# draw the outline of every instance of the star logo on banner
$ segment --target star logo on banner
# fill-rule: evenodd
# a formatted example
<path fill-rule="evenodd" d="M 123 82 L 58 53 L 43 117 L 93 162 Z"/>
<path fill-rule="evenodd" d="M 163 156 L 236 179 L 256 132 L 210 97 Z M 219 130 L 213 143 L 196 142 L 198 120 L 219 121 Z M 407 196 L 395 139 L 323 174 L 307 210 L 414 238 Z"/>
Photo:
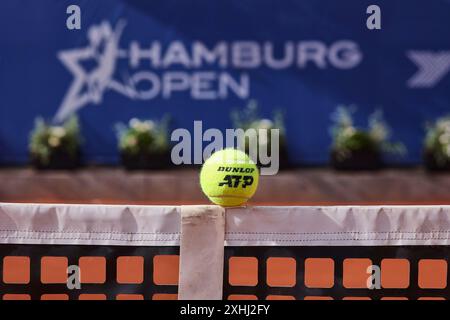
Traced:
<path fill-rule="evenodd" d="M 108 22 L 104 21 L 99 25 L 93 26 L 89 28 L 88 33 L 89 45 L 83 48 L 66 50 L 59 53 L 58 58 L 72 74 L 74 79 L 59 108 L 54 118 L 55 121 L 59 122 L 63 121 L 81 108 L 89 104 L 100 104 L 103 99 L 104 92 L 109 89 L 119 91 L 123 91 L 123 86 L 113 78 L 118 58 L 122 57 L 124 54 L 119 48 L 120 39 L 125 25 L 125 21 L 119 21 L 114 30 Z M 88 71 L 83 67 L 82 63 L 93 59 L 96 63 L 96 67 L 92 70 Z"/>

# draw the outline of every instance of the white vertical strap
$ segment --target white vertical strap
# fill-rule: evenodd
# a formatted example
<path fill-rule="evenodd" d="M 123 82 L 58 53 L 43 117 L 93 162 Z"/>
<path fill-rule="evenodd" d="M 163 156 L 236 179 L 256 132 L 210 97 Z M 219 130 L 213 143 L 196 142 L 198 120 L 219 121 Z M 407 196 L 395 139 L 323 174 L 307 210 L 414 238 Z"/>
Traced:
<path fill-rule="evenodd" d="M 181 300 L 221 300 L 223 295 L 224 240 L 225 228 L 225 209 L 218 206 L 181 206 L 181 225 L 180 258 L 179 287 L 178 298 Z"/>

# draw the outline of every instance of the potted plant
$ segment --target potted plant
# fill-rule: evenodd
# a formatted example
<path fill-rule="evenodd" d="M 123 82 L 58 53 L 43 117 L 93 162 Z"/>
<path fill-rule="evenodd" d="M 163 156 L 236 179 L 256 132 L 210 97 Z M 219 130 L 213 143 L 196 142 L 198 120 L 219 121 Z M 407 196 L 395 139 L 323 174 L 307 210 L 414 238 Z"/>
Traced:
<path fill-rule="evenodd" d="M 384 152 L 403 154 L 406 148 L 400 143 L 395 143 L 389 142 L 390 132 L 389 128 L 383 118 L 383 113 L 379 110 L 375 111 L 369 118 L 367 129 L 358 128 L 353 123 L 352 114 L 354 110 L 340 105 L 332 116 L 334 124 L 331 129 L 333 141 L 330 158 L 332 167 L 339 170 L 374 170 L 379 169 L 383 166 L 382 155 Z"/>
<path fill-rule="evenodd" d="M 427 169 L 431 171 L 443 171 L 450 170 L 450 116 L 446 116 L 437 119 L 434 123 L 427 126 L 426 129 L 426 134 L 424 144 L 424 162 Z"/>
<path fill-rule="evenodd" d="M 231 113 L 231 119 L 235 129 L 242 129 L 245 131 L 248 129 L 256 129 L 256 137 L 257 151 L 259 155 L 259 148 L 265 145 L 269 158 L 271 155 L 271 140 L 270 129 L 279 129 L 279 160 L 280 168 L 284 168 L 288 166 L 288 159 L 284 121 L 282 113 L 278 110 L 274 112 L 272 119 L 260 117 L 258 111 L 258 103 L 254 100 L 250 100 L 246 107 L 242 110 L 233 110 Z M 249 153 L 250 138 L 246 136 L 244 141 L 239 142 L 245 146 L 245 152 Z M 267 130 L 267 134 L 260 134 L 260 130 Z M 258 159 L 258 166 L 264 166 Z"/>
<path fill-rule="evenodd" d="M 122 164 L 126 169 L 131 170 L 161 169 L 169 166 L 171 162 L 170 153 L 170 143 L 168 129 L 168 118 L 164 117 L 161 121 L 145 120 L 134 118 L 129 121 L 128 125 L 118 124 L 117 127 L 119 146 L 119 150 Z"/>
<path fill-rule="evenodd" d="M 51 125 L 39 117 L 35 121 L 35 126 L 31 133 L 30 138 L 29 148 L 31 163 L 36 169 L 74 169 L 80 166 L 80 153 L 81 139 L 78 118 L 73 116 L 61 125 Z"/>

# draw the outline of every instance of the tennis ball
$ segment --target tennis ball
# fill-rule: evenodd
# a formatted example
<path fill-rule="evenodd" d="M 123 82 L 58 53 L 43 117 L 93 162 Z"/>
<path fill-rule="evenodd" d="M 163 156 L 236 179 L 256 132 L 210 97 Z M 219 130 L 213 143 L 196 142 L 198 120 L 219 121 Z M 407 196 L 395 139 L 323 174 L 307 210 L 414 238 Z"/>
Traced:
<path fill-rule="evenodd" d="M 214 203 L 226 207 L 242 205 L 250 199 L 254 194 L 257 188 L 259 179 L 259 174 L 258 169 L 255 164 L 246 153 L 235 149 L 225 149 L 215 153 L 205 161 L 200 174 L 200 182 L 202 190 L 207 197 Z"/>

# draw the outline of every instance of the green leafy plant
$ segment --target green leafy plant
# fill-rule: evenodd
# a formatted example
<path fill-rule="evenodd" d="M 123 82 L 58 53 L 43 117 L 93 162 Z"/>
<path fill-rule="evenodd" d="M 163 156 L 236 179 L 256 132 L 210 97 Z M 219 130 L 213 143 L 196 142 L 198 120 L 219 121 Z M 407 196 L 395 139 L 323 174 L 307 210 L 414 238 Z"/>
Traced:
<path fill-rule="evenodd" d="M 424 143 L 425 151 L 433 155 L 434 158 L 438 165 L 443 166 L 450 162 L 450 115 L 443 117 L 439 118 L 433 123 L 427 125 L 426 130 L 426 134 Z"/>
<path fill-rule="evenodd" d="M 168 152 L 170 148 L 170 144 L 168 128 L 169 119 L 166 115 L 162 120 L 158 121 L 152 120 L 145 120 L 134 118 L 129 121 L 128 125 L 121 123 L 117 124 L 116 127 L 118 135 L 119 149 L 122 153 L 133 155 L 146 154 L 162 154 Z"/>
<path fill-rule="evenodd" d="M 359 128 L 354 125 L 352 114 L 354 113 L 356 108 L 352 106 L 348 107 L 340 105 L 332 115 L 333 125 L 331 128 L 331 133 L 333 140 L 332 148 L 337 154 L 339 158 L 344 159 L 349 157 L 352 152 L 365 151 L 377 153 L 386 152 L 386 153 L 403 154 L 407 151 L 403 144 L 389 141 L 391 135 L 390 128 L 384 120 L 382 111 L 378 110 L 369 116 L 367 129 Z"/>
<path fill-rule="evenodd" d="M 233 110 L 231 113 L 231 118 L 234 128 L 239 128 L 244 130 L 251 129 L 256 129 L 257 138 L 257 146 L 266 145 L 269 153 L 270 151 L 271 138 L 270 131 L 272 129 L 279 129 L 280 150 L 284 150 L 286 141 L 285 136 L 284 118 L 282 112 L 278 110 L 275 111 L 272 119 L 267 118 L 263 118 L 259 115 L 258 108 L 258 103 L 254 100 L 250 100 L 246 107 L 242 110 Z M 249 144 L 249 138 L 247 137 L 244 143 L 246 152 L 248 152 Z M 259 129 L 268 129 L 267 134 L 260 135 Z"/>
<path fill-rule="evenodd" d="M 57 153 L 60 154 L 65 154 L 72 158 L 77 157 L 81 144 L 81 140 L 79 122 L 77 116 L 73 116 L 61 125 L 51 125 L 42 118 L 40 117 L 36 118 L 34 128 L 31 133 L 30 137 L 29 150 L 32 156 L 44 165 L 49 164 L 52 156 Z"/>

